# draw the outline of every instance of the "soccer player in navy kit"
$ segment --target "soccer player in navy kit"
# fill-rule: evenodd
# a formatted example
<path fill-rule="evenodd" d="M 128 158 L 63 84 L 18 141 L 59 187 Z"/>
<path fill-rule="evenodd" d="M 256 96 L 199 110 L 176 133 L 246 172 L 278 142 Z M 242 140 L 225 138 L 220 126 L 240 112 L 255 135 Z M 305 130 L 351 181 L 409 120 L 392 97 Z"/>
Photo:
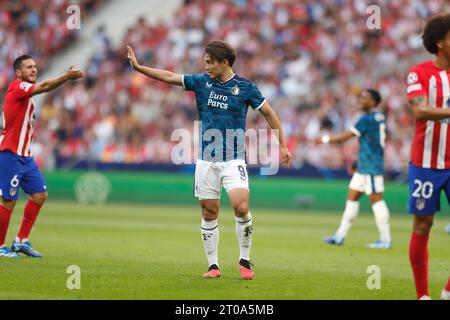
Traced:
<path fill-rule="evenodd" d="M 385 124 L 385 118 L 383 114 L 377 111 L 373 110 L 381 101 L 381 97 L 379 93 L 372 89 L 364 89 L 358 97 L 358 101 L 364 113 L 350 130 L 334 136 L 323 136 L 316 139 L 316 144 L 338 143 L 342 143 L 355 136 L 359 137 L 359 153 L 356 171 L 353 175 L 349 188 L 346 205 L 341 222 L 340 226 L 336 233 L 330 237 L 323 239 L 327 243 L 337 245 L 342 245 L 347 234 L 358 214 L 359 210 L 359 199 L 365 192 L 370 200 L 379 232 L 379 239 L 375 242 L 368 245 L 369 248 L 387 249 L 391 247 L 391 239 L 389 221 L 389 210 L 383 198 L 384 184 L 383 178 L 384 164 Z"/>
<path fill-rule="evenodd" d="M 227 192 L 236 217 L 236 232 L 240 248 L 240 255 L 239 266 L 242 279 L 253 279 L 254 275 L 250 261 L 250 251 L 252 240 L 252 217 L 249 210 L 249 185 L 245 157 L 245 136 L 246 116 L 249 106 L 253 109 L 261 112 L 271 128 L 277 130 L 280 147 L 282 165 L 286 167 L 290 165 L 291 155 L 286 146 L 280 122 L 269 104 L 261 94 L 255 84 L 246 79 L 235 74 L 232 67 L 236 57 L 236 51 L 228 43 L 221 41 L 212 41 L 206 45 L 204 58 L 205 62 L 205 74 L 183 75 L 164 70 L 153 69 L 139 65 L 131 46 L 127 47 L 128 57 L 133 68 L 151 78 L 174 85 L 183 86 L 185 90 L 194 91 L 201 122 L 200 136 L 201 140 L 195 174 L 194 195 L 199 199 L 202 210 L 201 234 L 210 269 L 202 276 L 206 278 L 216 278 L 221 276 L 218 259 L 218 248 L 219 234 L 217 221 L 219 210 L 219 201 L 222 184 Z"/>

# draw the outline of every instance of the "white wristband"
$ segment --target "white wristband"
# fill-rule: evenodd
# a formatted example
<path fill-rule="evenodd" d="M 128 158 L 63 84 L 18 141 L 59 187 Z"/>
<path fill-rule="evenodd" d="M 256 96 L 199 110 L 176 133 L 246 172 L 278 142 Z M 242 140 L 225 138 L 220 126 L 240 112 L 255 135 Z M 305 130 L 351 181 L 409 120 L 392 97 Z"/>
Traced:
<path fill-rule="evenodd" d="M 330 141 L 330 136 L 328 135 L 324 135 L 326 136 L 322 136 L 321 141 L 323 144 L 328 144 Z"/>

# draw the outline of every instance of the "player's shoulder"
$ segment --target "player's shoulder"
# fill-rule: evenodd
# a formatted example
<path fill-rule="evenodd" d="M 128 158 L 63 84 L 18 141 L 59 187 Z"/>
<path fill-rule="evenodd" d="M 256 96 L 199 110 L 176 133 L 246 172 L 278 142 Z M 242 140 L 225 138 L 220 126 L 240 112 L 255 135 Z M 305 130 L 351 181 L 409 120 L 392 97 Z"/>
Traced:
<path fill-rule="evenodd" d="M 210 77 L 206 74 L 199 74 L 196 73 L 192 74 L 183 74 L 182 76 L 185 78 L 190 78 L 194 80 L 195 81 L 205 81 L 210 80 Z"/>
<path fill-rule="evenodd" d="M 385 121 L 385 117 L 383 113 L 377 110 L 372 111 L 367 113 L 363 113 L 359 118 L 359 121 L 372 122 L 380 122 Z"/>
<path fill-rule="evenodd" d="M 371 117 L 374 121 L 378 122 L 382 122 L 385 121 L 385 115 L 381 112 L 377 110 L 378 111 L 375 111 L 371 112 Z"/>
<path fill-rule="evenodd" d="M 246 92 L 248 94 L 253 90 L 257 88 L 256 84 L 250 80 L 244 77 L 240 76 L 236 74 L 232 80 L 234 80 L 229 84 L 232 86 L 238 86 L 242 92 Z"/>
<path fill-rule="evenodd" d="M 8 91 L 9 91 L 19 86 L 21 81 L 17 79 L 16 79 L 12 81 L 11 81 L 8 87 Z"/>
<path fill-rule="evenodd" d="M 421 74 L 428 73 L 432 72 L 436 70 L 436 66 L 434 64 L 431 60 L 427 60 L 427 61 L 422 62 L 412 66 L 409 70 L 409 71 L 408 75 L 414 72 L 421 73 Z"/>
<path fill-rule="evenodd" d="M 10 82 L 8 89 L 8 92 L 13 90 L 17 88 L 21 89 L 25 91 L 27 91 L 35 84 L 17 79 Z"/>
<path fill-rule="evenodd" d="M 246 86 L 251 86 L 255 85 L 252 81 L 246 78 L 236 74 L 235 75 L 232 80 L 238 84 L 240 84 Z"/>

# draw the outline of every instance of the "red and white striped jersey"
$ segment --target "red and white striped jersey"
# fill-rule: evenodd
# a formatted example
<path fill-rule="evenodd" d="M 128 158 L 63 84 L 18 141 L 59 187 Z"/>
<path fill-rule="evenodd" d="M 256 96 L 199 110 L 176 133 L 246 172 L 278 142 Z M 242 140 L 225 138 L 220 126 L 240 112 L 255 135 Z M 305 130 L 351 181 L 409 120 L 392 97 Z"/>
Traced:
<path fill-rule="evenodd" d="M 33 124 L 35 120 L 35 106 L 31 94 L 35 84 L 19 80 L 14 80 L 8 88 L 3 107 L 3 129 L 0 138 L 0 151 L 8 150 L 15 153 L 20 156 L 31 157 L 31 142 L 32 144 L 34 134 L 33 129 Z"/>
<path fill-rule="evenodd" d="M 414 165 L 425 168 L 438 169 L 450 169 L 450 130 L 448 127 L 449 119 L 439 121 L 421 120 L 416 120 L 414 137 L 411 152 L 411 161 Z M 407 90 L 408 100 L 418 96 L 426 96 L 429 107 L 440 108 L 450 108 L 450 89 L 449 85 L 450 71 L 448 70 L 439 69 L 431 60 L 412 67 L 407 76 Z"/>

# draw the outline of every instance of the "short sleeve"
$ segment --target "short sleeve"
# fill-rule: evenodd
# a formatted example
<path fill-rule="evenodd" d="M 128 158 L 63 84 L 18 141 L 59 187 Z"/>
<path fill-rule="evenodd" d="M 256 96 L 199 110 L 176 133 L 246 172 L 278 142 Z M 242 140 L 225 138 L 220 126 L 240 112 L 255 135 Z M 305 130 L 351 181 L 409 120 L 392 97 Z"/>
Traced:
<path fill-rule="evenodd" d="M 193 74 L 191 75 L 182 75 L 182 82 L 183 88 L 187 91 L 195 91 L 196 87 L 198 86 L 199 82 L 203 75 L 199 74 Z"/>
<path fill-rule="evenodd" d="M 259 89 L 252 83 L 247 97 L 246 100 L 247 105 L 250 105 L 254 110 L 258 110 L 259 109 L 263 106 L 266 101 L 266 100 L 262 95 Z"/>
<path fill-rule="evenodd" d="M 356 136 L 361 137 L 366 132 L 368 127 L 367 122 L 367 118 L 363 116 L 361 117 L 360 117 L 356 124 L 350 128 L 350 132 L 351 130 Z"/>
<path fill-rule="evenodd" d="M 14 85 L 12 92 L 13 96 L 18 100 L 31 97 L 31 94 L 34 88 L 35 84 L 23 81 Z"/>
<path fill-rule="evenodd" d="M 408 99 L 411 99 L 417 96 L 424 96 L 428 97 L 426 81 L 424 76 L 421 70 L 416 66 L 415 66 L 410 69 L 406 78 L 407 92 Z"/>

